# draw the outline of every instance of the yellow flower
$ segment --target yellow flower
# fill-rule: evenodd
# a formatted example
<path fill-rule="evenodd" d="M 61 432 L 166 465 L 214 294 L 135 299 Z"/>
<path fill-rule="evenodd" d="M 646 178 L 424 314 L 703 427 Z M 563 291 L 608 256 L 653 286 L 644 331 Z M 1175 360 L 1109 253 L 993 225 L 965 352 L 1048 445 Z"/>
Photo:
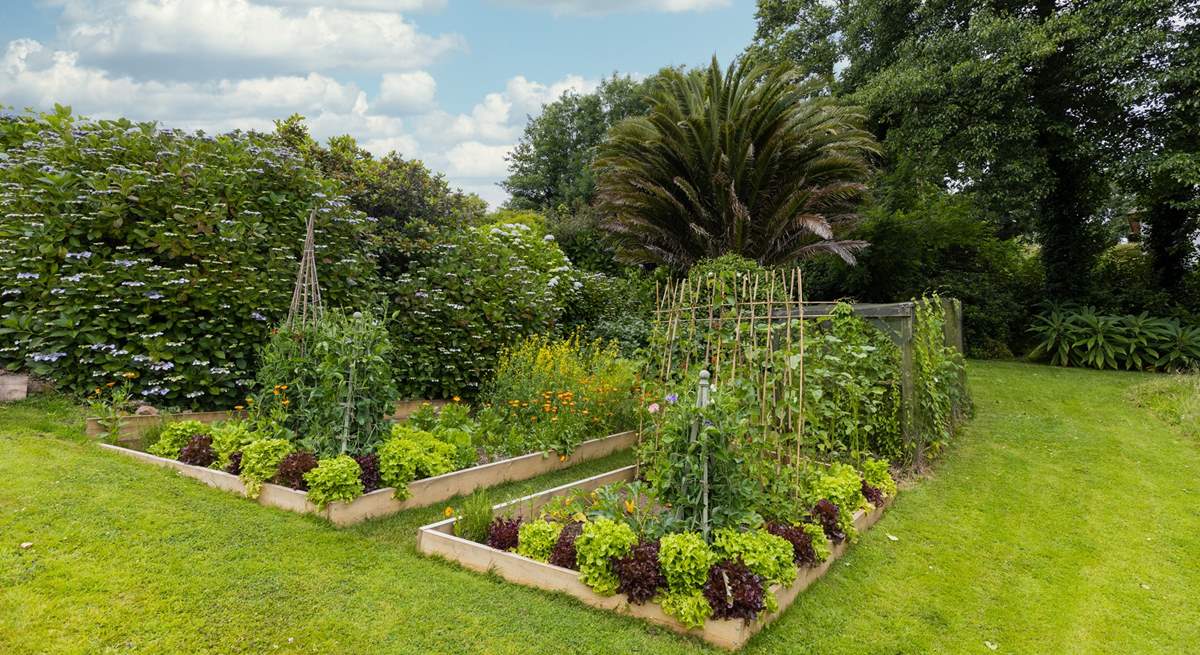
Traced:
<path fill-rule="evenodd" d="M 453 402 L 457 403 L 461 401 L 461 399 L 458 395 L 452 397 Z"/>
<path fill-rule="evenodd" d="M 633 514 L 635 507 L 634 502 L 631 500 L 625 500 L 625 509 L 626 513 Z"/>
<path fill-rule="evenodd" d="M 290 400 L 285 398 L 281 402 L 282 405 L 287 406 L 290 404 Z"/>
<path fill-rule="evenodd" d="M 559 461 L 561 462 L 565 462 L 567 458 L 568 457 L 564 454 L 559 456 Z"/>
<path fill-rule="evenodd" d="M 280 388 L 282 390 L 286 390 L 288 389 L 288 385 L 281 385 Z"/>
<path fill-rule="evenodd" d="M 240 411 L 244 409 L 244 406 L 240 405 L 235 405 L 234 408 L 235 410 Z"/>
<path fill-rule="evenodd" d="M 445 517 L 449 518 L 453 516 L 454 515 L 454 511 L 453 507 L 449 506 L 447 506 L 444 511 L 443 513 Z"/>

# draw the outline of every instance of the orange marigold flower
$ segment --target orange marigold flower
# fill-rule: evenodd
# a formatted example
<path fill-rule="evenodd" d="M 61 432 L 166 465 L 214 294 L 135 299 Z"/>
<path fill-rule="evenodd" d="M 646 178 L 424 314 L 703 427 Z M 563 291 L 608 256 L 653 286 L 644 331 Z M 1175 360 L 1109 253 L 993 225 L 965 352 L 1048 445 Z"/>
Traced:
<path fill-rule="evenodd" d="M 453 507 L 449 506 L 447 506 L 444 511 L 444 516 L 448 518 L 453 516 L 454 515 L 454 511 Z"/>

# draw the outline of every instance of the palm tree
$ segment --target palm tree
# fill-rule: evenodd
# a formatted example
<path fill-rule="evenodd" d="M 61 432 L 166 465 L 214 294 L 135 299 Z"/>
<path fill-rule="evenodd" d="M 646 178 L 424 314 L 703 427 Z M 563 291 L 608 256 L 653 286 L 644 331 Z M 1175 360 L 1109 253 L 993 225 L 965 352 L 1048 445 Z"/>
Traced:
<path fill-rule="evenodd" d="M 764 67 L 742 60 L 723 73 L 715 57 L 708 69 L 685 73 L 668 68 L 650 99 L 651 109 L 647 116 L 628 119 L 613 127 L 597 155 L 599 203 L 608 218 L 606 228 L 616 236 L 619 258 L 632 263 L 655 263 L 683 270 L 699 260 L 734 252 L 768 266 L 824 253 L 836 253 L 849 263 L 866 242 L 835 239 L 835 235 L 858 218 L 854 211 L 864 193 L 878 145 L 861 126 L 862 112 L 828 97 L 816 97 L 792 67 Z"/>

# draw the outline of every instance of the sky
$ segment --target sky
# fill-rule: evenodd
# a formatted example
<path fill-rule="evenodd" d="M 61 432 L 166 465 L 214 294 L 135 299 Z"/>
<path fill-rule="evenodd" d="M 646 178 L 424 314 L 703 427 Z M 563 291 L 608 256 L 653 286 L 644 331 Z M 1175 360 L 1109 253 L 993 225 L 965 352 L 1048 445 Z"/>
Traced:
<path fill-rule="evenodd" d="M 76 113 L 95 118 L 125 117 L 213 133 L 237 128 L 271 130 L 273 120 L 298 112 L 307 118 L 314 138 L 349 134 L 378 156 L 393 150 L 446 174 L 452 185 L 480 195 L 495 207 L 507 197 L 497 184 L 506 177 L 506 155 L 518 140 L 528 118 L 567 90 L 587 92 L 612 73 L 645 76 L 665 66 L 705 64 L 715 54 L 724 65 L 748 44 L 754 31 L 754 0 L 0 0 L 0 107 L 48 109 L 57 103 L 71 106 Z"/>

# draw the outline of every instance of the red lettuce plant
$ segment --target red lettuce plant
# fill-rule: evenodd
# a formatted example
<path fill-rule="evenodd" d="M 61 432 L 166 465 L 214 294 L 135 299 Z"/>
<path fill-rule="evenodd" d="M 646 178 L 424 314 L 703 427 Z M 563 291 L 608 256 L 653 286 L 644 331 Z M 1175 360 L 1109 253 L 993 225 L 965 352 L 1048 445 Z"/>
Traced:
<path fill-rule="evenodd" d="M 187 464 L 204 467 L 211 465 L 218 458 L 212 447 L 212 440 L 211 436 L 198 435 L 191 438 L 188 442 L 181 450 L 179 456 L 179 461 Z"/>
<path fill-rule="evenodd" d="M 490 547 L 506 551 L 515 550 L 519 541 L 520 518 L 496 517 L 488 527 L 486 544 Z"/>
<path fill-rule="evenodd" d="M 642 604 L 654 597 L 659 589 L 667 585 L 658 561 L 659 545 L 658 541 L 638 543 L 627 556 L 613 560 L 613 567 L 619 581 L 618 592 L 624 593 L 632 604 Z"/>
<path fill-rule="evenodd" d="M 241 473 L 242 451 L 235 451 L 229 455 L 229 462 L 225 469 L 226 472 L 236 475 Z"/>
<path fill-rule="evenodd" d="M 846 536 L 841 527 L 839 519 L 839 507 L 828 499 L 822 499 L 816 503 L 811 513 L 811 520 L 821 526 L 827 537 L 836 543 L 844 541 Z"/>
<path fill-rule="evenodd" d="M 583 523 L 573 522 L 564 526 L 549 558 L 549 563 L 553 565 L 574 570 L 577 570 L 575 540 L 582 533 Z"/>
<path fill-rule="evenodd" d="M 712 617 L 720 619 L 738 619 L 753 620 L 765 608 L 764 587 L 762 579 L 740 562 L 723 561 L 710 568 L 708 578 L 703 588 L 703 592 L 713 611 Z"/>
<path fill-rule="evenodd" d="M 371 454 L 361 455 L 354 458 L 359 465 L 360 469 L 360 479 L 363 484 L 363 494 L 379 489 L 383 486 L 380 472 L 378 456 L 372 452 Z"/>
<path fill-rule="evenodd" d="M 778 522 L 768 522 L 766 526 L 766 531 L 791 543 L 793 550 L 793 562 L 799 566 L 812 566 L 818 563 L 817 556 L 812 542 L 812 538 L 803 528 L 786 523 Z"/>
<path fill-rule="evenodd" d="M 862 482 L 861 487 L 862 494 L 866 500 L 876 507 L 880 507 L 884 501 L 884 494 L 879 488 L 872 486 L 864 479 Z"/>
<path fill-rule="evenodd" d="M 303 475 L 317 467 L 318 463 L 316 456 L 309 452 L 300 451 L 288 454 L 279 464 L 278 472 L 275 479 L 277 483 L 293 489 L 302 490 L 309 489 Z"/>

